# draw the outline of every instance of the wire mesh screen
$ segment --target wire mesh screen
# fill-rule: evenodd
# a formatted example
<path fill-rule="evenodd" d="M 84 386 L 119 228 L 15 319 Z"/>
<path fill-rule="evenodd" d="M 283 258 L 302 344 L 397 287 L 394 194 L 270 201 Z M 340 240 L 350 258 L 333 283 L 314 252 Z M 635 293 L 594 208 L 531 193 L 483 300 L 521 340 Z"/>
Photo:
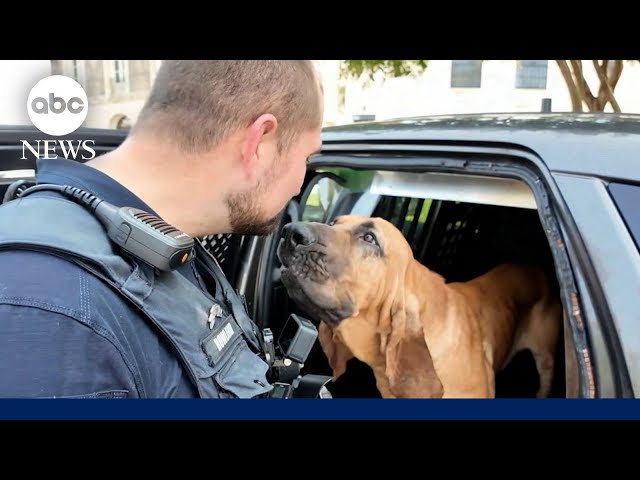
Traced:
<path fill-rule="evenodd" d="M 411 247 L 415 256 L 417 256 L 426 232 L 425 226 L 431 205 L 431 200 L 419 199 L 404 197 L 385 196 L 381 199 L 372 216 L 384 218 L 401 230 Z"/>
<path fill-rule="evenodd" d="M 239 250 L 242 239 L 241 235 L 225 234 L 204 236 L 200 240 L 204 248 L 214 256 L 220 265 L 225 274 L 230 280 L 235 278 L 237 267 L 237 263 L 239 256 Z"/>

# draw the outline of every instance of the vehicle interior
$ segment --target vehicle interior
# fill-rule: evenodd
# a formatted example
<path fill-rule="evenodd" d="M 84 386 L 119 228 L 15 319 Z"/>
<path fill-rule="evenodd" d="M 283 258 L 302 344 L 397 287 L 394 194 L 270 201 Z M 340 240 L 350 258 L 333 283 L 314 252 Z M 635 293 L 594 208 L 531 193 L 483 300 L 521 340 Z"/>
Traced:
<path fill-rule="evenodd" d="M 295 217 L 307 221 L 330 222 L 338 215 L 352 213 L 382 217 L 388 220 L 401 230 L 411 246 L 415 259 L 445 277 L 447 282 L 468 280 L 483 273 L 502 262 L 531 262 L 543 267 L 558 289 L 554 264 L 548 239 L 541 225 L 533 194 L 524 182 L 506 179 L 435 173 L 412 173 L 359 170 L 343 168 L 317 172 L 295 203 L 296 211 L 284 216 L 281 226 Z M 290 300 L 278 276 L 280 266 L 275 253 L 279 239 L 277 232 L 265 246 L 266 281 L 256 289 L 256 301 L 261 303 L 253 309 L 261 314 L 255 318 L 267 319 L 275 337 L 281 330 L 284 322 L 292 312 L 304 316 Z M 538 386 L 538 376 L 531 352 L 523 351 L 516 355 L 507 367 L 497 375 L 496 397 L 520 398 L 534 397 Z M 351 359 L 344 375 L 327 385 L 333 397 L 380 397 L 371 369 L 357 359 Z M 331 375 L 331 369 L 317 341 L 301 373 Z M 551 397 L 566 397 L 564 345 L 561 341 L 558 350 Z M 208 239 L 216 244 L 214 248 L 224 248 L 225 239 Z"/>

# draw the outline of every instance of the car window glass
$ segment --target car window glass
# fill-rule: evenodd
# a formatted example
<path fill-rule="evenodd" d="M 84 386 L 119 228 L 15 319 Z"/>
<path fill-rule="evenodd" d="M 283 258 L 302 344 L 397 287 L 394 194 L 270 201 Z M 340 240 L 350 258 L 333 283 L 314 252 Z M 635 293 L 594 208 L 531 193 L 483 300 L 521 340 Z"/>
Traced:
<path fill-rule="evenodd" d="M 611 195 L 637 247 L 640 252 L 640 210 L 638 207 L 640 204 L 640 186 L 617 183 L 611 183 L 608 188 Z"/>
<path fill-rule="evenodd" d="M 303 206 L 302 220 L 307 221 L 324 222 L 328 217 L 340 194 L 343 188 L 337 181 L 329 177 L 321 177 L 313 186 Z"/>

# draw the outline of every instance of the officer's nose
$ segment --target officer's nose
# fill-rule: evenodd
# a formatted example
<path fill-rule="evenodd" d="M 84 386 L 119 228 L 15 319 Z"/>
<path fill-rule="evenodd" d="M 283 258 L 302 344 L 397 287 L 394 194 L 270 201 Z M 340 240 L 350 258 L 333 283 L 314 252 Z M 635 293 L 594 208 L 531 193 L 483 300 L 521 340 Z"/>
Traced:
<path fill-rule="evenodd" d="M 298 246 L 307 246 L 315 243 L 317 239 L 311 227 L 303 222 L 294 222 L 286 225 L 283 229 L 283 239 L 290 248 L 294 248 Z"/>

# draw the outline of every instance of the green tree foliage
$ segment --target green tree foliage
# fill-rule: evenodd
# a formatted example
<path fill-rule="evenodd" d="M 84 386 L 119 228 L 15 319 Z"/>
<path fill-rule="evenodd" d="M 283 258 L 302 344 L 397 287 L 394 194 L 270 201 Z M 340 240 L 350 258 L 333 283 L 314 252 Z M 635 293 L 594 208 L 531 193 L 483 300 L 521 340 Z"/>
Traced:
<path fill-rule="evenodd" d="M 428 60 L 346 60 L 342 62 L 341 74 L 345 77 L 358 78 L 364 75 L 373 80 L 374 76 L 378 73 L 384 74 L 384 76 L 393 78 L 397 77 L 418 75 L 425 71 L 428 65 Z"/>

